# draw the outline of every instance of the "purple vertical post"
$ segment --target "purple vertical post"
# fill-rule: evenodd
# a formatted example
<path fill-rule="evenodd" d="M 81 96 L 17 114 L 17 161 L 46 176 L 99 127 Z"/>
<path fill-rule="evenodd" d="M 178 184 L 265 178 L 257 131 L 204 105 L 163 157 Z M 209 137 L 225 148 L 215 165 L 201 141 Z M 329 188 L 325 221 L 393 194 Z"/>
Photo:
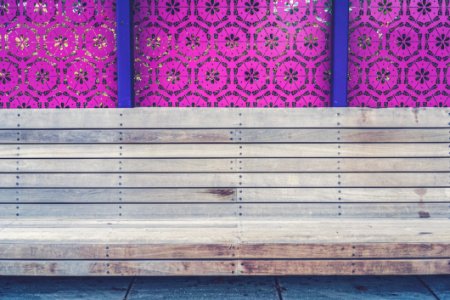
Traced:
<path fill-rule="evenodd" d="M 349 0 L 334 0 L 333 5 L 333 22 L 332 53 L 332 91 L 331 98 L 333 107 L 347 107 L 347 89 L 348 67 L 349 18 Z"/>
<path fill-rule="evenodd" d="M 132 38 L 133 34 L 132 29 L 132 5 L 133 1 L 129 0 L 117 0 L 116 8 L 117 26 L 117 44 L 118 88 L 118 108 L 130 108 L 134 106 L 133 75 L 133 42 Z"/>

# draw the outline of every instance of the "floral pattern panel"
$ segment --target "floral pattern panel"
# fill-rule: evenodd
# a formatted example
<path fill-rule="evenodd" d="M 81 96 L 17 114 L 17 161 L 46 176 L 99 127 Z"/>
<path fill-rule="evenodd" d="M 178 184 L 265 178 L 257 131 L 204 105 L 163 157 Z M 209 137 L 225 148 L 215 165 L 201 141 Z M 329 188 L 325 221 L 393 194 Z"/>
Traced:
<path fill-rule="evenodd" d="M 115 107 L 117 100 L 115 26 L 115 1 L 111 0 L 0 0 L 0 108 L 74 108 L 97 107 Z"/>
<path fill-rule="evenodd" d="M 384 107 L 440 107 L 450 105 L 450 0 L 353 0 L 350 15 L 350 47 L 349 80 L 348 86 L 350 106 Z"/>
<path fill-rule="evenodd" d="M 326 0 L 136 0 L 134 14 L 135 50 L 135 89 L 137 106 L 206 107 L 315 107 L 330 106 L 330 36 L 331 4 Z"/>

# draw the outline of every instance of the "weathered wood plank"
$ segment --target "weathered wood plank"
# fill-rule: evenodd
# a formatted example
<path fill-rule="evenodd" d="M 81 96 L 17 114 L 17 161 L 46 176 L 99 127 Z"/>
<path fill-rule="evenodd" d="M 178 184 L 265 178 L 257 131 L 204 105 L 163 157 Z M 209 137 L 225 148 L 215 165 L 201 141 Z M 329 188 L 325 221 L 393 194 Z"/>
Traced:
<path fill-rule="evenodd" d="M 0 274 L 7 276 L 167 276 L 210 275 L 222 276 L 227 275 L 235 275 L 235 263 L 231 261 L 163 261 L 95 261 L 86 260 L 78 261 L 49 261 L 17 260 L 0 260 Z"/>
<path fill-rule="evenodd" d="M 235 159 L 201 159 L 127 159 L 116 159 L 111 159 L 12 159 L 0 160 L 0 172 L 98 172 L 193 172 L 235 172 L 239 170 L 237 160 Z"/>
<path fill-rule="evenodd" d="M 174 244 L 178 245 L 189 244 L 228 244 L 232 245 L 277 244 L 300 244 L 369 243 L 450 243 L 449 219 L 368 219 L 305 218 L 287 221 L 274 218 L 269 218 L 262 220 L 250 219 L 242 217 L 204 220 L 196 219 L 152 220 L 108 219 L 102 220 L 53 218 L 53 219 L 23 219 L 18 218 L 13 222 L 9 219 L 0 220 L 2 227 L 0 244 L 37 244 L 41 243 L 64 244 L 80 243 L 85 244 L 97 244 L 101 241 L 110 244 Z"/>
<path fill-rule="evenodd" d="M 411 143 L 440 142 L 449 143 L 449 129 L 384 129 L 346 129 L 342 128 L 326 129 L 322 128 L 296 129 L 289 128 L 277 129 L 267 128 L 265 129 L 241 129 L 235 130 L 235 142 L 250 143 L 343 143 L 381 143 L 392 142 L 399 143 L 404 142 Z"/>
<path fill-rule="evenodd" d="M 0 159 L 0 172 L 80 172 L 84 173 L 95 172 L 158 172 L 162 173 L 175 172 L 433 172 L 448 172 L 450 167 L 448 158 L 226 158 L 206 159 L 202 158 L 188 159 L 175 158 L 171 159 L 119 159 L 115 158 L 105 159 L 20 159 Z"/>
<path fill-rule="evenodd" d="M 0 174 L 0 179 L 4 188 L 15 188 L 19 187 L 28 188 L 147 188 L 157 187 L 166 188 L 184 188 L 188 187 L 203 188 L 270 187 L 417 187 L 421 188 L 432 187 L 450 187 L 449 173 L 345 173 L 341 174 L 329 173 L 316 173 L 312 174 L 306 173 L 244 173 L 237 174 L 227 173 L 196 173 L 192 174 L 180 173 L 157 173 L 95 174 L 50 173 L 38 174 L 34 173 L 18 174 L 7 173 L 9 174 Z"/>
<path fill-rule="evenodd" d="M 59 218 L 57 217 L 84 219 L 111 219 L 115 218 L 132 219 L 178 219 L 197 218 L 201 219 L 222 218 L 237 216 L 262 220 L 272 218 L 292 219 L 301 218 L 411 218 L 450 218 L 450 202 L 446 203 L 277 203 L 263 204 L 239 203 L 239 205 L 214 203 L 164 204 L 119 204 L 25 204 L 0 204 L 0 217 L 12 218 L 17 214 L 21 218 Z"/>
<path fill-rule="evenodd" d="M 450 270 L 449 259 L 426 259 L 424 260 L 313 260 L 286 260 L 268 261 L 248 260 L 222 261 L 218 260 L 212 261 L 182 261 L 178 260 L 168 261 L 161 260 L 143 261 L 66 261 L 0 260 L 0 274 L 12 276 L 68 276 L 72 275 L 83 276 L 156 276 L 217 275 L 301 275 L 403 275 L 448 274 Z"/>
<path fill-rule="evenodd" d="M 450 218 L 450 202 L 444 203 L 350 203 L 308 203 L 296 204 L 292 203 L 278 204 L 241 204 L 239 212 L 243 217 L 260 219 L 280 217 L 284 219 L 307 218 L 338 218 L 406 218 Z"/>
<path fill-rule="evenodd" d="M 233 205 L 196 204 L 104 204 L 19 204 L 0 204 L 0 217 L 13 217 L 17 215 L 21 218 L 56 218 L 61 217 L 66 218 L 89 219 L 112 219 L 116 218 L 127 219 L 151 219 L 155 220 L 160 219 L 180 219 L 193 218 L 204 219 L 233 217 L 237 215 L 237 210 Z"/>
<path fill-rule="evenodd" d="M 428 172 L 432 171 L 437 172 L 445 172 L 450 169 L 449 158 L 342 158 L 338 158 L 252 158 L 238 158 L 237 163 L 240 169 L 246 172 L 265 172 L 269 171 L 274 172 Z"/>
<path fill-rule="evenodd" d="M 260 261 L 256 260 L 242 261 L 240 265 L 239 273 L 243 275 L 339 275 L 415 275 L 438 274 L 450 274 L 450 259 L 438 259 L 412 260 L 355 260 L 351 261 L 339 260 L 323 260 L 319 261 L 291 260 Z"/>
<path fill-rule="evenodd" d="M 7 129 L 36 129 L 59 128 L 72 129 L 87 128 L 105 129 L 108 128 L 221 128 L 238 127 L 240 123 L 239 118 L 238 111 L 234 109 L 225 109 L 221 110 L 209 109 L 204 110 L 200 109 L 134 108 L 133 110 L 125 109 L 101 110 L 94 109 L 70 110 L 4 110 L 0 111 L 0 128 Z"/>
<path fill-rule="evenodd" d="M 126 203 L 129 202 L 148 202 L 165 203 L 169 202 L 173 203 L 182 202 L 223 202 L 227 203 L 236 201 L 236 188 L 230 188 L 182 189 L 160 189 L 162 188 L 150 189 L 139 188 L 137 189 L 0 189 L 0 202 L 39 203 L 37 202 L 56 203 L 81 203 L 86 202 L 90 203 L 95 202 L 99 203 L 106 202 Z"/>
<path fill-rule="evenodd" d="M 55 259 L 59 260 L 68 259 L 117 259 L 121 260 L 138 259 L 276 259 L 355 259 L 360 258 L 371 259 L 388 257 L 392 259 L 409 258 L 425 258 L 429 257 L 440 258 L 448 258 L 450 254 L 450 243 L 344 243 L 312 244 L 294 243 L 240 244 L 232 240 L 224 244 L 215 243 L 197 244 L 188 243 L 182 244 L 171 244 L 162 242 L 151 244 L 112 244 L 105 240 L 88 244 L 78 243 L 63 243 L 57 241 L 45 243 L 30 242 L 26 244 L 10 243 L 0 243 L 0 256 L 4 259 L 18 259 L 31 260 L 36 258 L 50 260 Z"/>
<path fill-rule="evenodd" d="M 79 189 L 20 189 L 0 189 L 0 202 L 37 203 L 93 203 L 114 202 L 119 203 L 138 202 L 156 203 L 201 202 L 244 202 L 334 202 L 338 203 L 353 202 L 385 202 L 389 203 L 406 202 L 448 202 L 450 198 L 450 188 L 400 188 L 395 188 L 262 188 L 207 188 L 203 189 L 193 188 L 186 189 L 180 188 L 175 189 L 165 188 L 108 189 L 91 189 L 87 188 Z"/>
<path fill-rule="evenodd" d="M 439 142 L 448 143 L 448 129 L 375 129 L 313 128 L 308 129 L 296 128 L 273 129 L 269 128 L 263 129 L 218 129 L 205 128 L 201 129 L 83 129 L 65 129 L 61 130 L 49 129 L 36 129 L 0 130 L 0 144 L 8 143 L 17 144 L 35 143 L 40 144 L 53 143 L 68 144 L 72 143 L 76 144 L 115 143 L 119 144 L 134 143 L 142 144 L 177 143 L 356 143 L 381 143 L 392 142 L 399 143 L 403 142 L 410 143 Z"/>
<path fill-rule="evenodd" d="M 388 188 L 384 187 L 382 188 L 263 188 L 246 188 L 238 189 L 238 200 L 244 202 L 386 202 L 390 203 L 401 202 L 448 202 L 450 198 L 450 188 Z"/>
<path fill-rule="evenodd" d="M 107 110 L 88 109 L 63 111 L 59 110 L 1 110 L 0 115 L 0 127 L 5 128 L 114 128 L 120 127 L 127 128 L 218 128 L 241 127 L 261 127 L 265 128 L 269 126 L 274 128 L 285 127 L 385 127 L 448 127 L 448 108 L 419 108 L 415 109 L 403 108 L 376 110 L 364 108 L 323 108 L 303 110 L 273 109 L 268 108 L 260 109 L 233 109 L 163 108 L 136 108 L 132 110 L 121 109 Z"/>
<path fill-rule="evenodd" d="M 68 144 L 72 143 L 77 144 L 89 144 L 104 143 L 109 144 L 116 143 L 120 144 L 133 143 L 158 143 L 230 143 L 235 142 L 234 135 L 234 130 L 222 129 L 213 129 L 205 128 L 203 129 L 193 129 L 189 130 L 181 129 L 177 130 L 151 129 L 121 129 L 101 130 L 40 130 L 0 130 L 0 144 L 6 143 L 19 144 L 33 143 L 38 144 L 48 144 L 53 143 Z M 436 141 L 441 141 L 437 139 L 438 133 L 435 133 Z"/>
<path fill-rule="evenodd" d="M 273 128 L 286 127 L 356 127 L 360 128 L 375 127 L 397 127 L 401 128 L 410 127 L 448 127 L 448 114 L 450 111 L 448 108 L 430 109 L 401 109 L 403 108 L 375 110 L 364 108 L 327 108 L 325 109 L 299 110 L 277 109 L 266 109 L 242 110 L 241 114 L 242 127 L 269 127 Z"/>
<path fill-rule="evenodd" d="M 260 157 L 366 157 L 449 157 L 449 145 L 444 143 L 431 143 L 427 144 L 326 144 L 252 144 L 238 145 L 216 144 L 134 144 L 118 145 L 105 144 L 95 145 L 81 145 L 77 144 L 71 145 L 37 145 L 27 144 L 18 146 L 14 145 L 0 145 L 0 156 L 4 158 L 120 158 L 185 158 Z"/>

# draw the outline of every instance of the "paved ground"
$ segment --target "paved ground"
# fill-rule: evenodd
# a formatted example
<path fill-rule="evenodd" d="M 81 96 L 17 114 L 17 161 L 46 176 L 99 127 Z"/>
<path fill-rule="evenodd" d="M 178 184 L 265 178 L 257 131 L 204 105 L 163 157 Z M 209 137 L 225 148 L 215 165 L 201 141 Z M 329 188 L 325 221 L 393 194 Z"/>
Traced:
<path fill-rule="evenodd" d="M 104 300 L 181 299 L 186 300 L 221 299 L 273 299 L 277 300 L 302 299 L 362 299 L 366 300 L 381 299 L 441 299 L 450 299 L 450 276 L 442 276 L 422 277 L 413 276 L 409 277 L 294 277 L 224 278 L 220 277 L 204 278 L 195 277 L 191 278 L 150 277 L 140 278 L 60 278 L 0 277 L 0 300 L 7 300 L 57 300 L 87 299 Z"/>

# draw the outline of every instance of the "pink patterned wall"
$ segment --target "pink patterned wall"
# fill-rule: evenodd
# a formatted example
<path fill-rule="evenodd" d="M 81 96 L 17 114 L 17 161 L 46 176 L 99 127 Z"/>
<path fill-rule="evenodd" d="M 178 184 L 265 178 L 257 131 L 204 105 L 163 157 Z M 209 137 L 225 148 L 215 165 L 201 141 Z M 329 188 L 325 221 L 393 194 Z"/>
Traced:
<path fill-rule="evenodd" d="M 351 5 L 350 22 L 350 58 L 349 71 L 350 79 L 348 85 L 350 106 L 387 107 L 450 106 L 450 74 L 449 70 L 450 48 L 450 0 L 370 0 L 363 1 L 353 0 Z"/>
<path fill-rule="evenodd" d="M 317 107 L 330 105 L 330 2 L 325 0 L 149 0 L 136 0 L 134 21 L 135 37 L 135 80 L 136 100 L 137 106 L 183 106 L 234 107 Z"/>
<path fill-rule="evenodd" d="M 111 0 L 0 0 L 0 108 L 20 108 L 115 107 L 117 99 L 115 28 L 115 1 Z"/>

